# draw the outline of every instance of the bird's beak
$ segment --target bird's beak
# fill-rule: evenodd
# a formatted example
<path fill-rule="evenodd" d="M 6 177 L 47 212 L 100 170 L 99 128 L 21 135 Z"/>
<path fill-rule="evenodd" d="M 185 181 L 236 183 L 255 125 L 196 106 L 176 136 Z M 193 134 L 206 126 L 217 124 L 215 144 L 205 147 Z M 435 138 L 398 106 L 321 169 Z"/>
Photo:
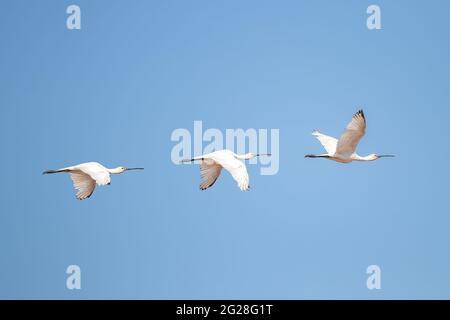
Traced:
<path fill-rule="evenodd" d="M 271 156 L 271 154 L 269 153 L 265 154 L 258 154 L 255 156 Z"/>
<path fill-rule="evenodd" d="M 144 168 L 138 168 L 140 167 L 136 168 L 126 168 L 126 171 L 133 170 L 144 170 Z"/>
<path fill-rule="evenodd" d="M 378 155 L 379 158 L 386 157 L 395 157 L 395 155 Z"/>

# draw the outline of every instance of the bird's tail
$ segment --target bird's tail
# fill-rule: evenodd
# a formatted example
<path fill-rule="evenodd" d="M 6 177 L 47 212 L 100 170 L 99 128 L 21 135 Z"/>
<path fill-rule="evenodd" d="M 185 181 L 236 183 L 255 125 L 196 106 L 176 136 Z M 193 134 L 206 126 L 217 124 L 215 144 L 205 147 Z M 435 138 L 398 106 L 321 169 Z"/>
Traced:
<path fill-rule="evenodd" d="M 43 174 L 52 174 L 57 173 L 68 172 L 68 170 L 66 169 L 60 169 L 58 170 L 48 170 L 43 172 Z"/>

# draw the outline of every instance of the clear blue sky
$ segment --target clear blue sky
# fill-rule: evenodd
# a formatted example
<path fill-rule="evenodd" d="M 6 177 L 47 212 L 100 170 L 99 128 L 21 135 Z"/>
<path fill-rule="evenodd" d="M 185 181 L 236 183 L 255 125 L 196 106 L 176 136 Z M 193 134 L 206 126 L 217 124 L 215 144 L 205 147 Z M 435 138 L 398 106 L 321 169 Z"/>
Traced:
<path fill-rule="evenodd" d="M 292 299 L 317 298 L 450 298 L 450 234 L 449 175 L 450 139 L 449 42 L 448 1 L 154 1 L 7 1 L 0 3 L 0 81 L 1 131 L 0 298 L 150 298 L 257 298 Z M 258 165 L 248 166 L 252 184 L 251 192 L 241 193 L 227 173 L 209 190 L 200 192 L 198 166 L 174 166 L 170 159 L 172 131 L 177 128 L 192 128 L 194 120 L 202 120 L 205 128 L 280 128 L 280 173 L 261 177 Z M 319 159 L 304 159 L 303 154 L 322 152 L 321 146 L 310 134 L 315 127 L 330 135 L 339 135 L 353 114 L 359 108 L 364 108 L 369 130 L 359 147 L 360 153 L 395 153 L 397 158 L 345 165 Z M 144 166 L 146 170 L 113 177 L 111 186 L 98 188 L 89 200 L 77 201 L 68 175 L 41 176 L 43 170 L 96 160 L 107 166 Z M 366 27 L 366 6 L 376 2 L 382 9 L 382 31 L 369 31 Z M 82 271 L 82 289 L 76 292 L 65 289 L 66 269 L 69 264 L 78 264 Z M 66 30 L 66 6 L 76 2 L 82 9 L 82 30 Z M 382 290 L 367 290 L 365 269 L 373 263 L 382 267 Z"/>

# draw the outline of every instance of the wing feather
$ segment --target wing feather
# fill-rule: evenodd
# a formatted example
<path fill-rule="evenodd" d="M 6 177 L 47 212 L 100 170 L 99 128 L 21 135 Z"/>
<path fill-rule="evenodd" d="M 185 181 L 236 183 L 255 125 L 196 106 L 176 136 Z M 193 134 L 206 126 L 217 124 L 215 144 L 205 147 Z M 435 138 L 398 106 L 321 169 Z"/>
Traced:
<path fill-rule="evenodd" d="M 236 182 L 241 191 L 246 191 L 250 188 L 249 185 L 249 176 L 245 165 L 242 161 L 237 159 L 233 155 L 229 155 L 226 159 L 220 159 L 219 162 L 222 166 L 224 168 L 231 174 L 233 178 Z"/>
<path fill-rule="evenodd" d="M 246 191 L 250 188 L 249 183 L 249 177 L 245 164 L 241 162 L 242 166 L 238 168 L 229 169 L 228 171 L 229 171 L 234 179 L 237 183 L 241 191 Z"/>
<path fill-rule="evenodd" d="M 202 161 L 202 165 L 215 166 L 219 166 L 221 170 L 222 167 L 229 172 L 237 183 L 238 187 L 243 191 L 247 191 L 250 187 L 249 186 L 249 176 L 245 164 L 240 160 L 235 157 L 234 153 L 228 150 L 221 150 L 203 156 L 201 157 Z M 201 187 L 203 184 L 206 180 L 205 187 L 209 182 L 214 183 L 213 177 L 214 179 L 215 174 L 219 175 L 220 171 L 217 173 L 218 168 L 212 169 L 207 169 L 212 171 L 207 175 L 209 179 L 202 181 Z"/>
<path fill-rule="evenodd" d="M 338 142 L 336 138 L 322 134 L 317 130 L 316 130 L 311 134 L 314 136 L 318 139 L 324 148 L 330 156 L 334 155 L 335 154 Z"/>
<path fill-rule="evenodd" d="M 90 177 L 90 176 L 86 174 L 81 171 L 74 171 L 69 173 L 73 182 L 74 188 L 78 191 L 76 195 L 77 199 L 82 200 L 89 198 L 92 194 L 95 188 L 96 184 L 95 180 Z"/>
<path fill-rule="evenodd" d="M 213 186 L 219 176 L 221 172 L 222 167 L 215 162 L 211 161 L 211 164 L 206 161 L 202 161 L 200 165 L 200 171 L 202 180 L 200 186 L 200 190 L 205 190 Z"/>
<path fill-rule="evenodd" d="M 336 151 L 337 154 L 347 157 L 351 156 L 356 150 L 358 144 L 362 137 L 364 136 L 366 128 L 366 123 L 364 114 L 362 109 L 355 113 L 355 114 L 338 141 Z"/>

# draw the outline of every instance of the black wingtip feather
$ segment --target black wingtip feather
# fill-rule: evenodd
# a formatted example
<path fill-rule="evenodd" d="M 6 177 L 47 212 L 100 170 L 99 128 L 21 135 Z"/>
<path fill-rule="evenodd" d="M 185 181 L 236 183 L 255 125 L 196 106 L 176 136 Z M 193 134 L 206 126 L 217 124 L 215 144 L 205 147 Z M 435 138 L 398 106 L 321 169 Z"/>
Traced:
<path fill-rule="evenodd" d="M 361 115 L 364 120 L 365 120 L 365 117 L 363 109 L 361 109 L 357 111 L 355 115 Z"/>

